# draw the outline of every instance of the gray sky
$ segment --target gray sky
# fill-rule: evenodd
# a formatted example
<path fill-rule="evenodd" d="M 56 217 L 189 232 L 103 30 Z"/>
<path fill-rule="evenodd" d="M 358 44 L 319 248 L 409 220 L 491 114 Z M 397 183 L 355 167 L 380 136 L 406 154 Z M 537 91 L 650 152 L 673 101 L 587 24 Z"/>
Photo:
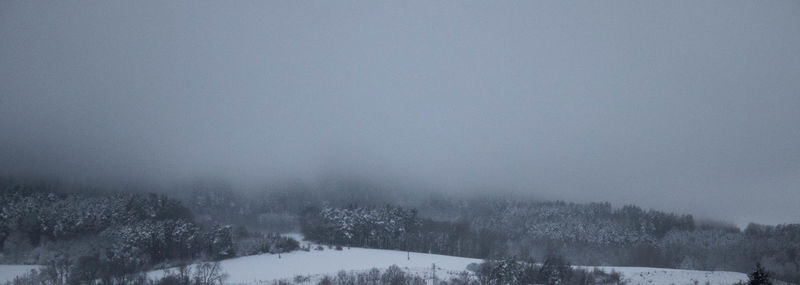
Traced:
<path fill-rule="evenodd" d="M 607 200 L 615 204 L 630 203 L 728 220 L 741 224 L 751 221 L 766 223 L 800 222 L 800 2 L 796 1 L 402 1 L 243 1 L 229 2 L 97 1 L 0 1 L 0 174 L 42 174 L 80 182 L 137 181 L 164 182 L 201 175 L 217 175 L 248 186 L 284 178 L 312 180 L 332 172 L 384 177 L 452 191 L 500 189 L 571 201 Z"/>

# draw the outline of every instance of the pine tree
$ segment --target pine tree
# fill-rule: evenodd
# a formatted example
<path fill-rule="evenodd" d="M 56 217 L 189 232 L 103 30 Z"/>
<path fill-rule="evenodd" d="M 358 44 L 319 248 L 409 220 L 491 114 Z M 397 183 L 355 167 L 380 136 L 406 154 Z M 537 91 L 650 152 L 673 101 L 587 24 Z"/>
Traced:
<path fill-rule="evenodd" d="M 235 255 L 233 242 L 232 227 L 230 226 L 223 226 L 215 225 L 212 230 L 209 234 L 208 241 L 208 248 L 213 258 L 218 259 L 222 259 L 234 256 Z"/>
<path fill-rule="evenodd" d="M 748 282 L 749 285 L 772 285 L 772 282 L 770 281 L 768 273 L 766 271 L 760 263 L 756 263 L 756 269 L 752 273 L 748 274 L 749 281 Z"/>

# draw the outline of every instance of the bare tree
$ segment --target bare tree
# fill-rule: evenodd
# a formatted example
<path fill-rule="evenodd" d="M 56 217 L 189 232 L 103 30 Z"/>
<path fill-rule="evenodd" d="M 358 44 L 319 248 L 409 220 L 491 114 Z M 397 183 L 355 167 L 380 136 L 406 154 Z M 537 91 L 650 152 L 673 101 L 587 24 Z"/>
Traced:
<path fill-rule="evenodd" d="M 221 266 L 219 262 L 206 262 L 195 266 L 195 271 L 194 278 L 195 284 L 200 285 L 211 285 L 222 284 L 224 280 L 228 278 L 228 274 L 223 272 Z"/>

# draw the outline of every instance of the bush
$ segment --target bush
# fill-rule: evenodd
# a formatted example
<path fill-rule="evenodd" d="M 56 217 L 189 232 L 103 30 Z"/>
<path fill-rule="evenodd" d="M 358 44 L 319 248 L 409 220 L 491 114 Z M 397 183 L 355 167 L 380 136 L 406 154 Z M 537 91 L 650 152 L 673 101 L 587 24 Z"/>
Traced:
<path fill-rule="evenodd" d="M 393 265 L 386 269 L 386 270 L 381 277 L 381 284 L 392 285 L 404 285 L 406 282 L 406 274 L 401 268 L 396 265 Z"/>
<path fill-rule="evenodd" d="M 195 271 L 193 279 L 195 285 L 210 285 L 223 284 L 224 280 L 229 276 L 223 271 L 221 266 L 219 262 L 207 262 L 195 266 Z"/>
<path fill-rule="evenodd" d="M 536 264 L 533 260 L 519 261 L 512 257 L 506 259 L 495 261 L 488 260 L 483 263 L 475 270 L 477 279 L 477 283 L 498 285 L 505 284 L 573 284 L 577 285 L 592 284 L 623 284 L 620 275 L 615 272 L 608 273 L 598 270 L 589 271 L 581 269 L 573 269 L 563 257 L 556 255 L 549 255 L 541 265 Z M 476 282 L 470 279 L 468 275 L 465 274 L 451 280 L 455 284 L 471 284 Z"/>
<path fill-rule="evenodd" d="M 333 283 L 332 279 L 330 276 L 326 275 L 324 276 L 323 276 L 317 284 L 318 285 L 332 285 Z"/>
<path fill-rule="evenodd" d="M 423 285 L 427 284 L 425 278 L 415 274 L 411 274 L 405 271 L 396 265 L 392 265 L 382 273 L 379 269 L 373 268 L 365 272 L 354 272 L 340 271 L 334 276 L 325 275 L 318 281 L 317 285 Z M 296 277 L 294 281 L 297 284 L 308 281 L 307 279 L 299 280 Z M 446 281 L 441 283 L 434 283 L 438 285 L 447 284 Z"/>
<path fill-rule="evenodd" d="M 263 234 L 251 233 L 250 237 L 242 239 L 236 240 L 236 252 L 243 255 L 252 255 L 266 253 L 281 253 L 290 252 L 299 249 L 300 245 L 298 241 L 290 237 L 282 236 L 278 234 Z"/>
<path fill-rule="evenodd" d="M 293 278 L 294 283 L 304 283 L 310 281 L 311 277 L 309 276 L 298 275 Z"/>

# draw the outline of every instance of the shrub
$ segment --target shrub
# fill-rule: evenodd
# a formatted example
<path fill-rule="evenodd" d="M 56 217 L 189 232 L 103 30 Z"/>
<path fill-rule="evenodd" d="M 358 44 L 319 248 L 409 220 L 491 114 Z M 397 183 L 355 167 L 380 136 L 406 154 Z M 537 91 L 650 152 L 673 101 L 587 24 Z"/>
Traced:
<path fill-rule="evenodd" d="M 760 263 L 756 263 L 756 267 L 754 271 L 747 275 L 749 280 L 748 283 L 750 285 L 773 285 L 769 278 L 769 275 L 765 269 Z"/>

